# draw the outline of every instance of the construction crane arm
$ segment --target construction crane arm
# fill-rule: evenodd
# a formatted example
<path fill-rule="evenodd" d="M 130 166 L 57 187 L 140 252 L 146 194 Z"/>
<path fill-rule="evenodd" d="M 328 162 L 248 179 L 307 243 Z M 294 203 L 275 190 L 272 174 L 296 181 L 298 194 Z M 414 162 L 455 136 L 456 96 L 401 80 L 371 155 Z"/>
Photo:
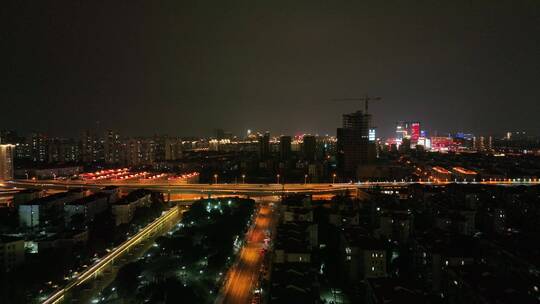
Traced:
<path fill-rule="evenodd" d="M 383 99 L 380 97 L 371 97 L 366 95 L 365 97 L 353 98 L 335 98 L 331 100 L 334 101 L 359 101 L 364 102 L 365 108 L 365 112 L 367 115 L 369 107 L 369 102 L 372 101 L 379 101 Z"/>

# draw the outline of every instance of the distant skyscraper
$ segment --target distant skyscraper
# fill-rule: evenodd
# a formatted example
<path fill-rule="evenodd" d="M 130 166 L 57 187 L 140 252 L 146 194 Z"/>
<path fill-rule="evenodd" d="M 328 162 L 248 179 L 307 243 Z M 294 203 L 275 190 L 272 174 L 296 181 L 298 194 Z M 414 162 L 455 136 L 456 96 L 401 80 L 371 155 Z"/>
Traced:
<path fill-rule="evenodd" d="M 10 144 L 0 144 L 0 180 L 9 180 L 13 179 L 13 159 L 15 146 Z"/>
<path fill-rule="evenodd" d="M 33 133 L 31 139 L 30 145 L 31 153 L 31 158 L 33 162 L 42 163 L 44 163 L 48 161 L 48 141 L 46 136 L 42 134 L 37 133 Z"/>
<path fill-rule="evenodd" d="M 418 142 L 418 140 L 420 136 L 421 131 L 419 122 L 414 122 L 410 123 L 410 128 L 411 144 L 415 147 Z"/>
<path fill-rule="evenodd" d="M 369 131 L 369 138 L 368 138 L 370 142 L 374 142 L 376 139 L 376 129 L 374 128 L 370 128 Z"/>
<path fill-rule="evenodd" d="M 156 143 L 154 139 L 146 138 L 130 138 L 125 141 L 125 164 L 130 166 L 141 165 L 149 165 L 153 164 L 156 160 Z"/>
<path fill-rule="evenodd" d="M 226 132 L 222 129 L 218 129 L 220 128 L 216 129 L 215 128 L 215 133 L 216 139 L 220 140 L 226 138 L 225 133 Z"/>
<path fill-rule="evenodd" d="M 412 146 L 416 146 L 418 142 L 418 139 L 422 136 L 421 132 L 421 126 L 419 122 L 410 122 L 400 121 L 396 123 L 396 140 L 401 141 L 405 139 L 409 139 Z"/>
<path fill-rule="evenodd" d="M 59 138 L 48 139 L 48 163 L 70 163 L 79 162 L 80 160 L 79 146 L 77 142 L 73 140 L 69 139 Z"/>
<path fill-rule="evenodd" d="M 89 131 L 85 131 L 82 135 L 81 142 L 81 155 L 83 163 L 88 163 L 97 162 L 104 158 L 103 147 L 99 138 L 93 132 Z"/>
<path fill-rule="evenodd" d="M 280 139 L 280 150 L 279 148 L 280 154 L 280 158 L 283 160 L 287 160 L 290 158 L 291 154 L 291 146 L 292 140 L 291 136 L 281 136 Z"/>
<path fill-rule="evenodd" d="M 259 136 L 259 155 L 261 159 L 265 159 L 269 156 L 270 150 L 270 133 L 266 131 L 264 135 Z"/>
<path fill-rule="evenodd" d="M 121 163 L 122 159 L 122 141 L 121 143 L 120 135 L 116 132 L 110 130 L 106 132 L 105 137 L 104 148 L 105 162 L 111 164 L 117 164 Z"/>
<path fill-rule="evenodd" d="M 406 138 L 409 136 L 408 131 L 409 127 L 409 123 L 408 122 L 400 121 L 396 123 L 396 139 L 399 140 L 403 140 L 401 139 Z"/>
<path fill-rule="evenodd" d="M 165 141 L 165 160 L 169 161 L 172 160 L 177 160 L 181 158 L 182 156 L 182 140 L 179 138 L 167 138 Z"/>
<path fill-rule="evenodd" d="M 479 137 L 473 137 L 473 149 L 474 149 L 479 152 L 490 151 L 491 151 L 493 147 L 492 138 L 491 136 L 487 137 L 481 136 Z"/>
<path fill-rule="evenodd" d="M 315 160 L 316 150 L 316 140 L 315 136 L 310 135 L 307 135 L 303 136 L 303 150 L 302 148 L 304 158 L 307 160 L 311 161 Z"/>
<path fill-rule="evenodd" d="M 0 130 L 0 144 L 15 144 L 20 142 L 20 138 L 15 131 L 11 130 Z"/>
<path fill-rule="evenodd" d="M 51 163 L 57 163 L 61 162 L 61 153 L 60 149 L 61 143 L 61 139 L 57 138 L 53 138 L 49 140 L 48 145 L 48 162 Z"/>
<path fill-rule="evenodd" d="M 61 153 L 63 154 L 63 158 L 65 162 L 69 162 L 73 163 L 80 162 L 81 158 L 80 151 L 80 146 L 77 141 L 71 139 L 64 142 L 61 147 Z"/>
<path fill-rule="evenodd" d="M 161 162 L 165 160 L 166 160 L 166 145 L 168 137 L 164 136 L 154 135 L 154 145 L 155 145 L 153 154 L 154 153 L 155 154 L 154 158 L 156 162 Z"/>
<path fill-rule="evenodd" d="M 371 119 L 371 115 L 365 114 L 361 111 L 356 111 L 358 112 L 343 115 L 343 127 L 337 129 L 337 150 L 338 166 L 342 176 L 356 177 L 358 166 L 369 164 L 369 128 Z"/>

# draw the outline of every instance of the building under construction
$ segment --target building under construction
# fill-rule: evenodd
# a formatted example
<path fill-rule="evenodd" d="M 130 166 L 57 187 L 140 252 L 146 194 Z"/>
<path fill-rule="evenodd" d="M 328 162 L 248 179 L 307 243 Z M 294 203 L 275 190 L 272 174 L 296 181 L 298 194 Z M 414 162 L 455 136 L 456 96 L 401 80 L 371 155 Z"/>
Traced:
<path fill-rule="evenodd" d="M 343 115 L 343 127 L 337 129 L 337 155 L 338 167 L 341 176 L 351 178 L 356 178 L 358 169 L 361 166 L 371 163 L 373 157 L 371 151 L 369 137 L 369 132 L 371 121 L 371 115 L 360 110 L 353 113 Z"/>

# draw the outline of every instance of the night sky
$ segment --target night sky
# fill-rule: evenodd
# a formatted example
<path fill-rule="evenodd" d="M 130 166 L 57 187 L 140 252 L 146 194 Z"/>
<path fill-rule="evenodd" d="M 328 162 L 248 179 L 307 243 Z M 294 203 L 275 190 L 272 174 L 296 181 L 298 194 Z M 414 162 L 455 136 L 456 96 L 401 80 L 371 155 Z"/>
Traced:
<path fill-rule="evenodd" d="M 383 135 L 389 135 L 396 120 L 419 120 L 431 131 L 445 132 L 462 131 L 490 134 L 512 130 L 526 130 L 540 135 L 540 1 L 455 1 L 359 1 L 274 1 L 97 1 L 10 1 L 2 1 L 0 13 L 2 64 L 0 127 L 27 132 L 35 130 L 55 135 L 77 135 L 81 129 L 106 128 L 115 129 L 126 135 L 211 135 L 214 128 L 222 128 L 241 135 L 248 129 L 294 134 L 304 132 L 334 134 L 341 121 L 341 114 L 360 108 L 360 104 L 330 101 L 334 98 L 356 97 L 368 94 L 384 97 L 382 102 L 371 106 L 375 124 Z"/>

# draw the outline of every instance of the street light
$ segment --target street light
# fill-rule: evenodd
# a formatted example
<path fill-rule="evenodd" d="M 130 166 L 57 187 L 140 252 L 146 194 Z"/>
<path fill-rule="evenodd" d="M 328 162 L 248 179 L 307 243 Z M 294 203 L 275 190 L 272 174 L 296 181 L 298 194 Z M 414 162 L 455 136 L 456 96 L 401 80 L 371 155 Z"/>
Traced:
<path fill-rule="evenodd" d="M 277 183 L 278 185 L 280 182 L 280 174 L 278 174 L 276 175 Z"/>
<path fill-rule="evenodd" d="M 242 174 L 242 183 L 245 184 L 245 179 L 246 175 L 244 174 Z"/>
<path fill-rule="evenodd" d="M 308 184 L 307 183 L 308 174 L 305 174 L 304 179 L 304 184 Z"/>
<path fill-rule="evenodd" d="M 214 174 L 214 181 L 216 185 L 218 182 L 218 174 Z"/>
<path fill-rule="evenodd" d="M 335 172 L 332 177 L 333 177 L 332 182 L 334 184 L 335 184 L 335 180 L 337 175 L 336 174 Z"/>

